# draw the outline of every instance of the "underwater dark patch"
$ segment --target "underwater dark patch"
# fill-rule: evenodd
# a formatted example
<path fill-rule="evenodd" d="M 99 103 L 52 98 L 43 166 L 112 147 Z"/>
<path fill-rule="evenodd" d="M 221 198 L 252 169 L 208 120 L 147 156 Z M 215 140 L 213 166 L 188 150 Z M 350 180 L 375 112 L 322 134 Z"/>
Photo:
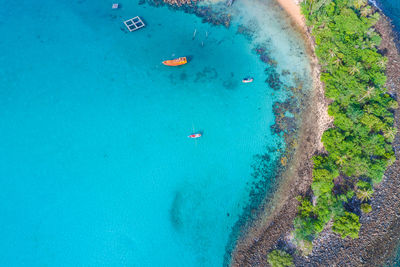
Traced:
<path fill-rule="evenodd" d="M 216 10 L 224 10 L 218 8 L 218 5 L 225 7 L 225 2 L 213 4 L 216 6 L 215 10 L 211 8 L 212 7 L 201 5 L 201 6 L 196 3 L 184 4 L 180 6 L 167 4 L 162 0 L 148 0 L 146 1 L 149 5 L 158 7 L 162 6 L 166 6 L 172 10 L 178 10 L 186 12 L 184 13 L 194 14 L 202 19 L 202 23 L 210 23 L 213 25 L 222 25 L 228 28 L 231 22 L 231 15 L 228 13 L 217 11 Z"/>
<path fill-rule="evenodd" d="M 183 81 L 187 79 L 188 76 L 187 75 L 184 71 L 183 74 L 182 72 L 179 76 L 181 81 L 182 80 Z"/>
<path fill-rule="evenodd" d="M 227 80 L 223 82 L 223 85 L 225 89 L 230 90 L 234 90 L 238 85 L 236 81 L 231 80 Z"/>
<path fill-rule="evenodd" d="M 265 82 L 274 90 L 276 91 L 281 89 L 282 85 L 282 82 L 280 81 L 280 77 L 279 73 L 277 73 L 275 68 L 267 68 L 266 67 L 265 72 L 267 75 L 268 76 Z"/>
<path fill-rule="evenodd" d="M 242 35 L 248 40 L 252 40 L 254 33 L 255 35 L 255 30 L 250 28 L 243 25 L 239 25 L 237 30 L 237 34 L 241 34 Z"/>
<path fill-rule="evenodd" d="M 216 79 L 218 76 L 218 74 L 215 68 L 207 67 L 206 67 L 201 71 L 196 73 L 196 78 L 195 76 L 194 82 L 205 82 L 211 79 Z"/>
<path fill-rule="evenodd" d="M 182 195 L 180 192 L 176 192 L 173 199 L 170 210 L 169 209 L 170 215 L 170 220 L 172 225 L 175 230 L 179 231 L 182 227 L 181 211 L 182 203 Z"/>

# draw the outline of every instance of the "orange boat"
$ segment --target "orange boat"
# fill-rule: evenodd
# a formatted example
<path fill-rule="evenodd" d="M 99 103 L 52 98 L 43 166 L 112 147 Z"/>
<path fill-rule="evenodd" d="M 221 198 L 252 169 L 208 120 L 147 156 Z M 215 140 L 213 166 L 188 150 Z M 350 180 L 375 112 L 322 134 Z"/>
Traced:
<path fill-rule="evenodd" d="M 176 59 L 171 60 L 167 60 L 162 62 L 164 65 L 171 66 L 176 66 L 183 65 L 187 63 L 187 58 L 185 57 L 181 57 Z"/>

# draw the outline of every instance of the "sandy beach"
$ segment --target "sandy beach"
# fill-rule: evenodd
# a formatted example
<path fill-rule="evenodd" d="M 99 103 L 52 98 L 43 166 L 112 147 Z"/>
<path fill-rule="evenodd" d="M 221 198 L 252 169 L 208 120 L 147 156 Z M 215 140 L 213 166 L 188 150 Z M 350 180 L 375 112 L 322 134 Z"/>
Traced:
<path fill-rule="evenodd" d="M 296 25 L 304 29 L 306 27 L 304 19 L 301 13 L 299 5 L 300 1 L 298 0 L 276 0 L 279 4 L 291 18 Z"/>
<path fill-rule="evenodd" d="M 290 240 L 290 234 L 293 229 L 293 220 L 296 216 L 298 203 L 295 197 L 299 195 L 304 195 L 310 188 L 312 180 L 312 169 L 311 156 L 325 151 L 321 142 L 322 133 L 332 125 L 332 120 L 327 113 L 328 101 L 324 96 L 324 87 L 320 79 L 320 70 L 317 59 L 314 53 L 314 41 L 307 28 L 299 7 L 297 0 L 276 0 L 296 25 L 303 33 L 309 48 L 314 86 L 307 109 L 303 113 L 298 146 L 290 166 L 281 178 L 282 182 L 273 200 L 264 207 L 264 217 L 258 219 L 238 243 L 231 260 L 232 266 L 267 266 L 267 253 L 277 247 L 293 251 L 294 247 Z M 327 228 L 321 234 L 313 243 L 314 247 L 312 254 L 307 258 L 295 255 L 295 262 L 296 266 L 316 265 L 321 266 L 375 266 L 385 263 L 395 252 L 400 238 L 399 209 L 400 185 L 399 176 L 400 164 L 398 159 L 387 171 L 384 180 L 376 189 L 375 197 L 372 202 L 373 211 L 369 214 L 364 214 L 361 218 L 362 225 L 359 239 L 342 239 Z M 390 23 L 383 15 L 376 27 L 383 39 L 380 49 L 388 57 L 389 61 L 387 72 L 388 79 L 387 86 L 391 95 L 400 93 L 399 82 L 400 57 L 393 40 L 393 35 Z M 397 136 L 393 147 L 399 147 L 399 136 Z M 397 128 L 399 119 L 399 113 L 397 110 L 395 115 Z M 396 149 L 396 158 L 399 159 L 399 151 Z"/>

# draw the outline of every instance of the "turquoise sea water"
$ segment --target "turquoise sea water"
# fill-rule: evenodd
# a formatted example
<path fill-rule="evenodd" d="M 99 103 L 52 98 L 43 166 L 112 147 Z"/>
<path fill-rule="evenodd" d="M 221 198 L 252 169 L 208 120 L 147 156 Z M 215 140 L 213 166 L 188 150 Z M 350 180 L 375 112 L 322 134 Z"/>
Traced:
<path fill-rule="evenodd" d="M 24 1 L 5 3 L 0 10 L 0 49 L 0 130 L 1 150 L 0 159 L 0 251 L 0 266 L 221 266 L 231 230 L 248 202 L 250 186 L 254 181 L 252 165 L 257 163 L 254 155 L 267 153 L 267 147 L 276 147 L 281 138 L 271 135 L 270 127 L 273 123 L 272 103 L 285 95 L 275 92 L 264 82 L 266 66 L 254 52 L 254 42 L 236 32 L 241 15 L 230 29 L 203 24 L 200 18 L 165 8 L 155 8 L 132 1 L 123 3 L 120 10 L 111 10 L 111 1 Z M 279 41 L 292 36 L 281 29 L 286 28 L 275 21 L 262 30 L 278 33 L 273 37 L 269 35 L 266 44 L 278 62 L 278 68 L 301 69 L 308 63 L 289 59 L 298 55 L 288 42 L 275 50 Z M 136 32 L 125 33 L 122 21 L 140 14 L 148 26 Z M 190 64 L 177 68 L 167 68 L 159 62 L 178 56 L 191 56 Z M 239 81 L 248 74 L 255 78 L 255 83 L 244 85 Z M 186 138 L 194 131 L 203 131 L 203 138 L 196 140 Z M 272 162 L 279 155 L 270 153 Z M 266 169 L 266 179 L 273 173 Z M 287 60 L 293 64 L 285 66 Z M 193 41 L 194 28 L 197 32 Z"/>

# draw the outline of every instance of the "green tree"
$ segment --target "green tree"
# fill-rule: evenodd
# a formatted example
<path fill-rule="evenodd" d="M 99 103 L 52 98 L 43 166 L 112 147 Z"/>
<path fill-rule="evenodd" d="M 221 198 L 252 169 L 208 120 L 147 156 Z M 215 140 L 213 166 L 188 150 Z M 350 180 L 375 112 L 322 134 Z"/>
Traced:
<path fill-rule="evenodd" d="M 309 200 L 305 199 L 297 199 L 301 202 L 299 206 L 298 207 L 299 214 L 304 217 L 306 217 L 310 215 L 313 211 L 313 207 L 311 202 Z"/>
<path fill-rule="evenodd" d="M 365 181 L 361 180 L 359 180 L 356 185 L 358 187 L 356 188 L 363 189 L 370 189 L 372 188 L 371 184 Z"/>
<path fill-rule="evenodd" d="M 291 255 L 284 251 L 280 250 L 274 250 L 268 254 L 268 262 L 271 266 L 272 267 L 284 267 L 293 266 L 293 259 Z"/>
<path fill-rule="evenodd" d="M 334 232 L 339 234 L 342 238 L 347 238 L 345 237 L 349 236 L 354 239 L 354 238 L 358 238 L 358 235 L 360 227 L 359 218 L 356 214 L 347 212 L 345 212 L 345 214 L 346 215 L 335 218 L 332 229 Z"/>

